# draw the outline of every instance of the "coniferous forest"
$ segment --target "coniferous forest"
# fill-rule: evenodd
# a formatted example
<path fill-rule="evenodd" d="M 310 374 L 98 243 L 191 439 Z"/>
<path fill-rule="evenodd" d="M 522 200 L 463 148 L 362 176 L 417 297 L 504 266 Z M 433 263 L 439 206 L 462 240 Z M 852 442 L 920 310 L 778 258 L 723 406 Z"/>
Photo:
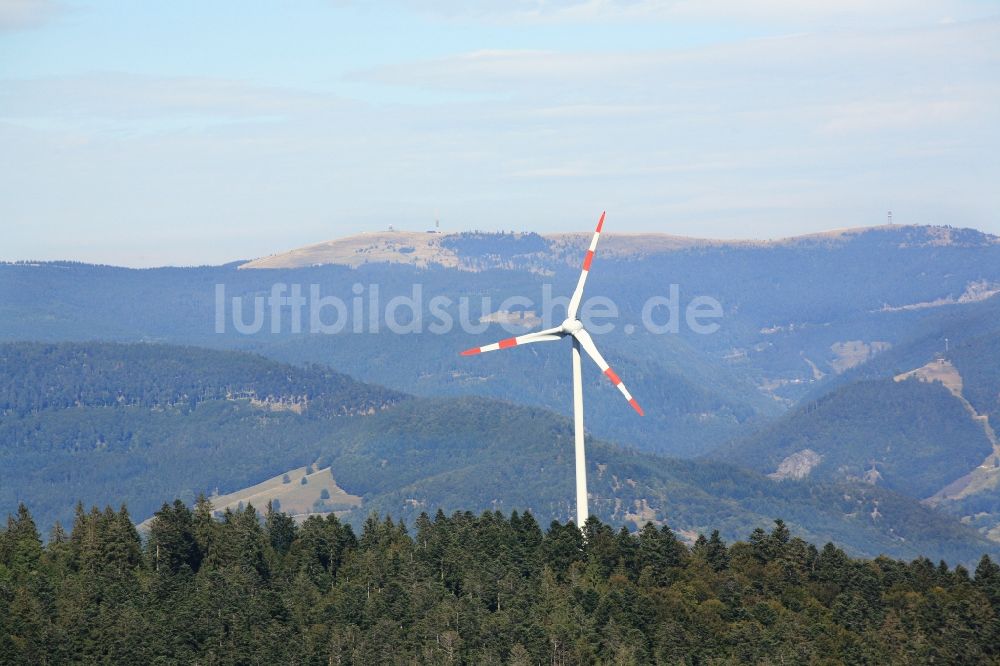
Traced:
<path fill-rule="evenodd" d="M 422 515 L 413 526 L 372 515 L 358 533 L 334 516 L 308 518 L 301 526 L 272 506 L 262 515 L 249 505 L 217 519 L 203 497 L 192 508 L 179 501 L 163 505 L 142 539 L 125 508 L 86 511 L 79 505 L 69 534 L 57 524 L 44 546 L 29 510 L 22 505 L 0 534 L 0 662 L 7 664 L 635 664 L 804 663 L 827 664 L 1000 663 L 1000 567 L 984 555 L 974 572 L 927 560 L 853 559 L 830 543 L 820 549 L 793 536 L 779 519 L 770 532 L 755 530 L 745 542 L 727 544 L 715 533 L 688 546 L 669 529 L 648 524 L 636 533 L 615 530 L 592 518 L 583 528 L 554 522 L 544 531 L 530 513 Z"/>

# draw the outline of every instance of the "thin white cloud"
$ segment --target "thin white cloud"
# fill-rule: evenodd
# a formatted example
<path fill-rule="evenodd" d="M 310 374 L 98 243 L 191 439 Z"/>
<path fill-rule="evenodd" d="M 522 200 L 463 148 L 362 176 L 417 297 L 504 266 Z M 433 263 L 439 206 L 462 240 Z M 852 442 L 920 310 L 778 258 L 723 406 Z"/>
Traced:
<path fill-rule="evenodd" d="M 777 83 L 838 91 L 853 85 L 866 85 L 878 77 L 889 77 L 894 71 L 911 78 L 918 74 L 923 79 L 981 77 L 989 73 L 986 69 L 1000 63 L 1000 19 L 896 31 L 846 31 L 789 35 L 778 38 L 754 39 L 691 49 L 636 52 L 569 52 L 522 50 L 475 51 L 437 59 L 385 66 L 355 73 L 354 78 L 385 84 L 455 91 L 521 94 L 530 91 L 558 94 L 583 92 L 591 98 L 639 89 L 643 97 L 670 97 L 682 85 L 681 91 Z"/>
<path fill-rule="evenodd" d="M 343 100 L 304 91 L 256 85 L 238 81 L 197 77 L 161 77 L 111 72 L 78 77 L 9 80 L 0 81 L 0 118 L 10 119 L 31 118 L 39 119 L 138 118 L 156 119 L 191 116 L 234 118 L 269 116 L 281 117 L 346 104 Z"/>
<path fill-rule="evenodd" d="M 972 100 L 978 91 L 941 90 L 947 97 L 927 101 L 913 99 L 902 101 L 878 100 L 850 103 L 831 109 L 832 118 L 822 126 L 822 131 L 835 135 L 858 133 L 909 131 L 938 126 L 952 125 L 966 121 L 975 111 Z M 995 89 L 992 98 L 1000 99 Z"/>
<path fill-rule="evenodd" d="M 739 126 L 763 142 L 781 142 L 779 135 L 841 135 L 889 130 L 917 132 L 916 141 L 956 132 L 968 120 L 989 128 L 989 117 L 1000 104 L 1000 20 L 936 26 L 895 32 L 859 31 L 795 35 L 690 49 L 624 53 L 517 51 L 479 51 L 430 61 L 393 65 L 355 74 L 359 78 L 390 85 L 493 94 L 506 104 L 497 104 L 488 117 L 526 127 L 563 122 L 563 129 L 601 123 L 620 133 L 618 122 L 654 134 L 681 132 L 715 144 L 710 134 Z M 554 167 L 538 166 L 546 174 Z M 561 166 L 551 173 L 567 172 Z"/>
<path fill-rule="evenodd" d="M 52 0 L 0 0 L 0 31 L 6 31 L 26 29 L 39 27 L 59 14 L 67 8 L 63 3 Z"/>
<path fill-rule="evenodd" d="M 453 19 L 508 23 L 593 23 L 602 22 L 669 21 L 762 22 L 780 25 L 828 25 L 832 22 L 841 25 L 884 23 L 893 25 L 943 22 L 970 19 L 996 13 L 996 9 L 975 0 L 842 0 L 834 2 L 827 0 L 659 0 L 482 0 L 474 3 L 461 0 L 397 0 L 403 4 L 427 14 Z"/>

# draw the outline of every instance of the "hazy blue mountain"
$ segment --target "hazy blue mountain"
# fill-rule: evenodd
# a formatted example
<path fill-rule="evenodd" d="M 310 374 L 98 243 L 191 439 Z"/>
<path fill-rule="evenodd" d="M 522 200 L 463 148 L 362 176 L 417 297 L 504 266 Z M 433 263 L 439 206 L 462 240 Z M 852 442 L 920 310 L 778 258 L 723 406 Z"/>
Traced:
<path fill-rule="evenodd" d="M 798 408 L 761 433 L 718 450 L 712 456 L 763 472 L 790 476 L 798 474 L 823 481 L 862 480 L 920 499 L 927 498 L 980 464 L 994 450 L 983 428 L 943 385 L 910 379 L 898 382 L 889 379 L 851 384 Z"/>
<path fill-rule="evenodd" d="M 962 366 L 960 370 L 974 396 L 981 386 L 987 391 L 993 386 L 999 392 L 997 366 L 995 350 L 1000 338 L 1000 297 L 993 296 L 980 302 L 943 306 L 932 309 L 894 313 L 899 329 L 909 332 L 904 341 L 879 354 L 865 363 L 813 385 L 802 400 L 807 402 L 837 388 L 857 381 L 890 377 L 921 366 L 937 358 L 945 357 Z"/>
<path fill-rule="evenodd" d="M 1000 421 L 1000 318 L 997 318 L 998 330 L 994 333 L 958 342 L 945 356 L 959 371 L 963 379 L 963 393 L 966 398 L 980 414 L 988 415 L 993 420 L 995 425 Z"/>
<path fill-rule="evenodd" d="M 361 379 L 424 396 L 477 394 L 528 403 L 569 413 L 569 352 L 564 345 L 543 345 L 498 357 L 462 358 L 459 351 L 512 335 L 495 324 L 480 333 L 466 333 L 458 328 L 442 335 L 426 332 L 398 336 L 388 331 L 352 333 L 350 328 L 337 335 L 292 335 L 287 318 L 282 332 L 271 335 L 269 318 L 258 335 L 244 336 L 235 332 L 230 320 L 224 334 L 215 334 L 215 284 L 225 284 L 228 298 L 242 297 L 247 301 L 268 294 L 273 282 L 322 285 L 323 295 L 336 295 L 351 304 L 353 284 L 364 285 L 366 309 L 369 285 L 378 284 L 382 305 L 395 296 L 410 294 L 415 283 L 422 286 L 425 301 L 445 293 L 457 301 L 449 313 L 458 321 L 457 298 L 474 296 L 470 313 L 474 321 L 513 294 L 525 294 L 540 302 L 543 285 L 538 275 L 498 271 L 462 274 L 458 284 L 454 272 L 443 268 L 424 270 L 390 264 L 353 269 L 335 266 L 285 271 L 241 271 L 228 267 L 139 271 L 78 265 L 51 264 L 38 266 L 0 266 L 6 298 L 0 300 L 0 336 L 10 340 L 101 340 L 171 342 L 253 351 L 292 363 L 325 362 Z M 639 420 L 594 366 L 586 367 L 588 424 L 597 434 L 650 450 L 694 455 L 726 439 L 741 425 L 761 415 L 777 414 L 781 409 L 738 370 L 735 374 L 724 362 L 696 351 L 682 336 L 650 336 L 641 332 L 633 336 L 596 336 L 606 356 L 648 408 L 646 420 Z M 481 304 L 480 297 L 492 298 L 492 304 Z"/>
<path fill-rule="evenodd" d="M 807 474 L 809 478 L 828 480 L 860 478 L 920 498 L 938 510 L 954 515 L 996 540 L 1000 540 L 1000 442 L 996 434 L 1000 408 L 1000 304 L 995 297 L 981 303 L 944 308 L 922 322 L 913 339 L 815 389 L 797 408 L 767 428 L 736 439 L 710 455 L 768 473 Z"/>
<path fill-rule="evenodd" d="M 918 367 L 943 348 L 944 332 L 957 321 L 972 321 L 979 312 L 979 335 L 985 334 L 1000 298 L 988 296 L 1000 285 L 1000 245 L 997 238 L 973 230 L 944 227 L 880 227 L 770 242 L 715 242 L 660 236 L 605 235 L 588 284 L 588 297 L 612 297 L 620 313 L 615 331 L 595 338 L 610 361 L 646 409 L 647 418 L 637 419 L 593 366 L 585 370 L 588 425 L 600 437 L 650 451 L 686 456 L 702 455 L 725 442 L 754 432 L 804 398 L 812 399 L 873 369 L 877 378 Z M 302 267 L 242 271 L 237 266 L 135 270 L 67 263 L 0 265 L 0 339 L 158 341 L 247 350 L 292 363 L 324 362 L 360 379 L 421 396 L 483 395 L 543 407 L 568 415 L 569 355 L 555 343 L 466 360 L 457 351 L 511 335 L 495 324 L 481 332 L 393 334 L 386 331 L 317 335 L 293 334 L 287 311 L 276 334 L 265 306 L 259 334 L 242 335 L 233 330 L 231 298 L 240 296 L 248 313 L 254 298 L 267 298 L 274 283 L 319 285 L 323 295 L 337 295 L 351 306 L 357 284 L 366 319 L 373 285 L 378 285 L 381 306 L 420 287 L 425 305 L 437 295 L 453 299 L 448 315 L 459 319 L 458 299 L 470 298 L 470 320 L 496 312 L 504 298 L 519 295 L 540 303 L 547 284 L 555 296 L 571 293 L 588 235 L 463 234 L 447 236 L 382 234 L 363 241 L 337 241 L 294 254 L 291 264 L 280 254 L 257 263 Z M 682 323 L 676 334 L 652 335 L 642 327 L 642 307 L 653 297 L 668 297 L 677 284 L 679 316 L 696 296 L 714 297 L 724 309 L 717 333 L 699 336 Z M 216 285 L 224 285 L 227 307 L 225 333 L 216 333 Z M 433 254 L 418 242 L 425 236 L 437 244 Z M 665 322 L 666 309 L 654 312 L 655 322 Z M 554 308 L 553 324 L 562 319 L 562 309 Z M 328 259 L 342 263 L 313 266 Z"/>

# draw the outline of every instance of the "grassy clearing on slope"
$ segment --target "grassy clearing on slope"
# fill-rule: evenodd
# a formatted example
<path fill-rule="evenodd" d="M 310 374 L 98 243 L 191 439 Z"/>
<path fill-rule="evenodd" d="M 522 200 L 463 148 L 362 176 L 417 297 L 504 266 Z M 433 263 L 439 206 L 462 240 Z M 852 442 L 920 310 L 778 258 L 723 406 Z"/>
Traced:
<path fill-rule="evenodd" d="M 307 473 L 308 467 L 302 466 L 273 477 L 252 486 L 222 495 L 213 495 L 209 497 L 216 515 L 220 516 L 228 509 L 235 510 L 241 506 L 252 505 L 260 511 L 270 502 L 277 502 L 276 506 L 300 522 L 311 515 L 342 514 L 361 505 L 361 497 L 349 494 L 337 485 L 330 466 Z M 138 525 L 141 529 L 147 528 L 151 518 Z M 322 497 L 324 490 L 329 494 L 327 498 Z"/>

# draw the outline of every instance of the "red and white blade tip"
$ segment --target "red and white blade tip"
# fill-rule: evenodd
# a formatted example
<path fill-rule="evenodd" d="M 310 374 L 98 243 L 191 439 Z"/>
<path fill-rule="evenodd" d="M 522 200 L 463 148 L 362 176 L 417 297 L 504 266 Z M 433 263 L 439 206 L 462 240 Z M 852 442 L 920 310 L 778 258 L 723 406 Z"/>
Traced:
<path fill-rule="evenodd" d="M 518 339 L 515 337 L 511 337 L 492 344 L 481 347 L 473 348 L 461 352 L 461 355 L 468 356 L 490 351 L 500 350 L 519 345 Z"/>
<path fill-rule="evenodd" d="M 622 381 L 612 368 L 608 367 L 604 370 L 605 376 L 621 391 L 635 411 L 641 416 L 643 416 L 644 412 L 635 399 L 631 395 L 624 386 Z"/>
<path fill-rule="evenodd" d="M 606 211 L 603 211 L 600 217 L 599 221 L 597 225 L 596 230 L 597 233 L 601 232 L 605 219 Z"/>

